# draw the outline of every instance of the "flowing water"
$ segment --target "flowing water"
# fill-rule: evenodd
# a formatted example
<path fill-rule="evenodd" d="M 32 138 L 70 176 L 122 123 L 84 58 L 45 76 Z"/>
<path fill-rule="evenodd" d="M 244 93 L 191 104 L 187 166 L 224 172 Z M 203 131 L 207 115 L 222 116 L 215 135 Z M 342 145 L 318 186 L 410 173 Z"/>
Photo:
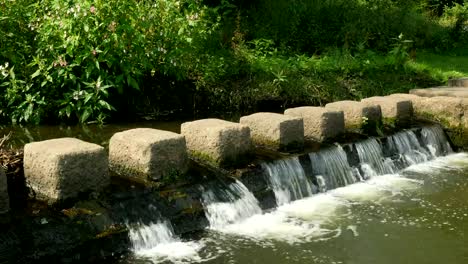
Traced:
<path fill-rule="evenodd" d="M 371 139 L 354 144 L 348 148 L 338 146 L 308 155 L 310 165 L 297 158 L 263 164 L 266 179 L 279 207 L 263 212 L 258 200 L 240 181 L 232 182 L 222 190 L 203 189 L 202 203 L 211 226 L 201 234 L 183 241 L 174 234 L 168 222 L 158 222 L 141 226 L 130 233 L 135 256 L 121 261 L 128 263 L 140 262 L 169 263 L 354 263 L 358 264 L 391 263 L 468 263 L 468 169 L 468 153 L 453 153 L 441 130 L 436 127 L 428 127 L 418 132 L 404 131 L 384 140 Z"/>

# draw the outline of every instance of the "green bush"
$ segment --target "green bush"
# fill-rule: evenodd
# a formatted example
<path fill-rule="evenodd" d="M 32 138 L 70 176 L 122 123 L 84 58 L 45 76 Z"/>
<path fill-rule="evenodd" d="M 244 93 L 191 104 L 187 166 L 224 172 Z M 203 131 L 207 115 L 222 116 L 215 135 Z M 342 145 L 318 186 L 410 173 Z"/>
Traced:
<path fill-rule="evenodd" d="M 0 64 L 9 63 L 8 75 L 4 74 L 0 82 L 4 93 L 8 95 L 2 102 L 3 116 L 10 117 L 12 122 L 40 122 L 43 115 L 56 115 L 63 120 L 86 122 L 90 120 L 102 122 L 114 108 L 109 101 L 109 92 L 123 96 L 131 90 L 140 90 L 143 78 L 147 76 L 169 75 L 176 79 L 187 78 L 194 56 L 189 52 L 196 43 L 210 33 L 203 17 L 207 10 L 195 1 L 175 1 L 165 0 L 153 1 L 121 0 L 105 1 L 77 0 L 73 1 L 43 0 L 24 6 L 22 1 L 1 0 L 0 6 L 11 13 L 11 17 L 2 17 L 0 28 L 3 33 L 1 43 L 10 49 L 6 54 L 11 54 L 13 49 L 25 43 L 15 43 L 16 36 L 28 36 L 27 45 L 32 47 L 19 52 L 25 56 L 18 59 L 4 55 L 0 57 Z M 16 18 L 20 28 L 25 27 L 24 32 L 19 32 L 11 25 Z"/>

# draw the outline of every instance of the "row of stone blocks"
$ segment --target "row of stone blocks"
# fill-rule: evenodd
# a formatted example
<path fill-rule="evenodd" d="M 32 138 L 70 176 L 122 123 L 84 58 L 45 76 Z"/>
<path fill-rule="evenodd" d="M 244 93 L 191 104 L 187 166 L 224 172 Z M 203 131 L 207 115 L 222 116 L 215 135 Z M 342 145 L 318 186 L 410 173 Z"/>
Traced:
<path fill-rule="evenodd" d="M 305 141 L 323 141 L 337 136 L 347 129 L 358 127 L 370 120 L 380 120 L 382 113 L 385 118 L 404 119 L 410 117 L 411 102 L 404 98 L 394 97 L 377 97 L 366 99 L 360 102 L 345 101 L 328 104 L 324 107 L 302 107 L 287 109 L 284 114 L 270 113 L 259 113 L 242 117 L 238 123 L 215 119 L 207 119 L 184 123 L 181 127 L 181 134 L 148 128 L 139 128 L 117 133 L 110 139 L 108 156 L 103 147 L 73 138 L 62 138 L 26 144 L 24 151 L 24 172 L 28 183 L 38 198 L 53 202 L 59 200 L 76 197 L 81 191 L 99 191 L 109 184 L 110 180 L 109 170 L 118 175 L 136 180 L 158 179 L 165 176 L 173 176 L 186 173 L 188 166 L 188 150 L 190 155 L 218 166 L 227 166 L 238 163 L 242 158 L 248 157 L 252 149 L 252 143 L 269 146 L 279 150 L 283 149 L 302 147 Z M 1 187 L 7 185 L 0 182 L 0 197 L 2 194 Z M 0 201 L 5 201 L 1 196 Z"/>

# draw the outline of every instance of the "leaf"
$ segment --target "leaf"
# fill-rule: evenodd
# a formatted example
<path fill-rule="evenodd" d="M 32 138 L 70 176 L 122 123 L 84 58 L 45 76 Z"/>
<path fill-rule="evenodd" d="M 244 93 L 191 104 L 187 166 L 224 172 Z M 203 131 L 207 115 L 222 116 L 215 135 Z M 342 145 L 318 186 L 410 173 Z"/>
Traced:
<path fill-rule="evenodd" d="M 89 93 L 91 94 L 87 94 L 85 97 L 84 103 L 87 104 L 85 103 L 89 103 L 88 102 L 93 96 L 93 94 Z"/>
<path fill-rule="evenodd" d="M 89 117 L 91 113 L 89 110 L 90 109 L 85 109 L 83 113 L 80 118 L 80 122 L 83 123 L 87 122 L 86 121 Z"/>
<path fill-rule="evenodd" d="M 99 106 L 100 105 L 106 109 L 110 111 L 114 110 L 113 109 L 113 108 L 110 104 L 103 100 L 99 100 L 98 104 L 99 102 Z"/>
<path fill-rule="evenodd" d="M 33 79 L 38 76 L 39 76 L 41 72 L 39 68 L 38 70 L 31 75 L 31 79 Z"/>
<path fill-rule="evenodd" d="M 127 81 L 128 85 L 135 89 L 139 91 L 140 89 L 138 84 L 134 78 L 133 79 L 130 75 L 128 76 L 127 77 Z"/>
<path fill-rule="evenodd" d="M 184 33 L 185 29 L 186 28 L 182 27 L 178 30 L 178 35 L 182 35 Z"/>
<path fill-rule="evenodd" d="M 95 63 L 98 70 L 100 70 L 99 60 L 98 62 L 96 59 Z"/>

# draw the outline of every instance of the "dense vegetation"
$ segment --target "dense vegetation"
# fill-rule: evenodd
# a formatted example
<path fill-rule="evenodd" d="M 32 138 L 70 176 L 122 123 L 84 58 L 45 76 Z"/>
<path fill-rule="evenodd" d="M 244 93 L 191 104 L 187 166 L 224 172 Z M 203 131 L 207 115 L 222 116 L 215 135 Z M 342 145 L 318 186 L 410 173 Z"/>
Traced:
<path fill-rule="evenodd" d="M 118 120 L 140 117 L 157 118 L 187 115 L 233 115 L 259 110 L 278 110 L 283 107 L 304 104 L 321 104 L 343 98 L 357 99 L 367 96 L 407 90 L 414 87 L 440 84 L 449 77 L 462 75 L 468 72 L 455 72 L 441 65 L 447 56 L 457 55 L 467 59 L 468 31 L 468 4 L 462 0 L 274 0 L 179 0 L 0 0 L 0 91 L 0 123 L 102 122 L 107 118 Z M 460 62 L 462 68 L 467 63 Z"/>

